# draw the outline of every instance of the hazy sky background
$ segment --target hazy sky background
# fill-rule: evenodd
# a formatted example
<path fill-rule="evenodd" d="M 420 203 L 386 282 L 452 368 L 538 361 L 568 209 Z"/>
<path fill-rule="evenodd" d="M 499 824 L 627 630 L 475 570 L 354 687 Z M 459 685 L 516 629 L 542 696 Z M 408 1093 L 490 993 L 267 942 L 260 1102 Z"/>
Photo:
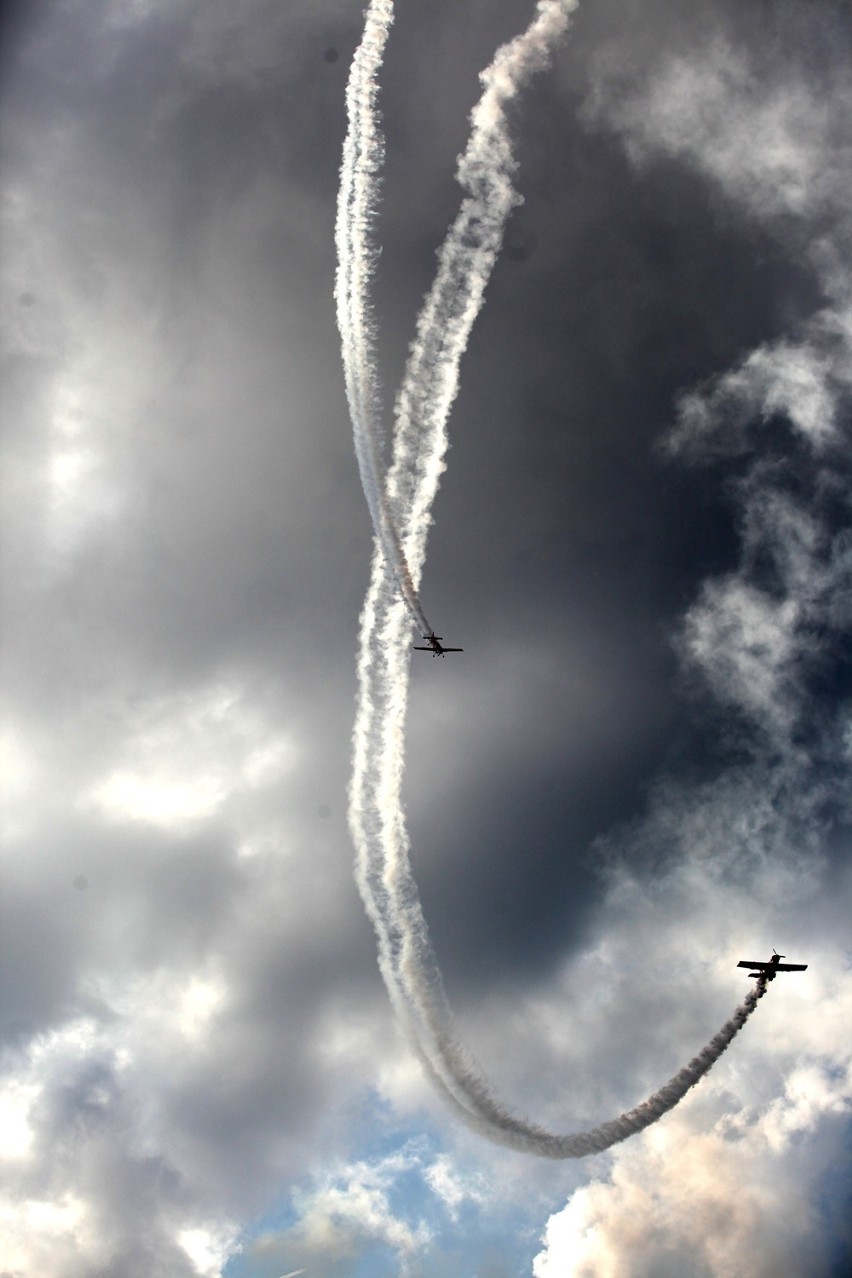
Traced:
<path fill-rule="evenodd" d="M 852 402 L 852 14 L 841 1 L 585 0 L 554 60 L 517 103 L 515 136 L 522 196 L 465 359 L 421 595 L 430 621 L 465 654 L 439 662 L 415 653 L 405 797 L 424 908 L 463 1036 L 512 1108 L 559 1130 L 589 1126 L 641 1101 L 707 1041 L 749 988 L 735 962 L 781 950 L 810 969 L 778 981 L 713 1073 L 660 1124 L 607 1154 L 571 1164 L 544 1163 L 485 1144 L 444 1111 L 395 1027 L 353 877 L 346 808 L 358 616 L 370 569 L 371 529 L 352 451 L 333 306 L 333 225 L 349 60 L 360 36 L 362 4 L 339 0 L 39 0 L 5 7 L 0 72 L 2 235 L 2 1085 L 0 1115 L 2 1278 L 274 1278 L 303 1266 L 312 1278 L 457 1275 L 485 1278 L 839 1277 L 850 1269 L 852 1028 L 850 406 Z M 531 17 L 532 0 L 400 0 L 381 81 L 387 152 L 376 296 L 383 378 L 390 404 L 438 246 L 461 198 L 453 176 L 482 67 Z"/>

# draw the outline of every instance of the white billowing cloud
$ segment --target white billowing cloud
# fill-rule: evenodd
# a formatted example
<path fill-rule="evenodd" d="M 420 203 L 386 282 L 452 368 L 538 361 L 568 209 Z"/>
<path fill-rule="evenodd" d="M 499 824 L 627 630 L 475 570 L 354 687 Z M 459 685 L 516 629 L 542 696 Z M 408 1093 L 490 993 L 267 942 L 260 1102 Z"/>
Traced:
<path fill-rule="evenodd" d="M 742 537 L 741 561 L 734 571 L 707 582 L 686 613 L 677 640 L 684 667 L 703 681 L 721 706 L 736 707 L 751 727 L 785 750 L 795 726 L 814 727 L 806 680 L 848 625 L 850 574 L 848 539 L 829 536 L 831 497 L 845 487 L 841 465 L 852 376 L 852 328 L 846 242 L 852 174 L 848 141 L 852 94 L 845 69 L 829 50 L 817 76 L 794 40 L 741 47 L 717 34 L 685 53 L 661 50 L 650 69 L 635 67 L 630 49 L 614 40 L 599 58 L 595 83 L 586 106 L 589 119 L 615 129 L 637 165 L 662 155 L 680 161 L 710 179 L 727 199 L 784 239 L 790 229 L 800 254 L 815 268 L 832 303 L 801 324 L 797 336 L 759 345 L 733 368 L 682 394 L 665 448 L 673 458 L 691 461 L 752 452 L 769 442 L 775 461 L 755 461 L 735 492 Z M 800 466 L 796 478 L 783 456 L 786 434 L 769 428 L 782 417 L 821 470 Z M 749 844 L 778 847 L 766 821 L 750 819 L 737 807 L 752 832 Z M 818 785 L 799 776 L 802 814 Z M 690 840 L 699 834 L 701 808 L 689 820 Z M 776 776 L 766 789 L 779 795 L 789 785 Z M 719 793 L 732 798 L 727 780 Z"/>
<path fill-rule="evenodd" d="M 667 855 L 674 840 L 681 863 L 649 882 L 623 871 L 613 872 L 598 943 L 568 961 L 527 1000 L 497 1000 L 474 1018 L 475 1050 L 486 1067 L 499 1070 L 502 1091 L 536 1120 L 569 1131 L 639 1104 L 702 1046 L 732 1013 L 750 987 L 746 973 L 736 968 L 738 959 L 768 957 L 772 943 L 811 967 L 774 985 L 736 1041 L 713 1069 L 713 1090 L 704 1079 L 681 1104 L 700 1118 L 709 1095 L 723 1099 L 729 1091 L 741 1099 L 752 1091 L 742 1083 L 752 1069 L 761 1081 L 754 1098 L 768 1104 L 785 1073 L 801 1059 L 847 1060 L 849 1049 L 837 1020 L 842 1022 L 852 991 L 835 938 L 820 938 L 812 917 L 820 883 L 813 866 L 785 866 L 767 845 L 767 832 L 783 843 L 770 795 L 762 818 L 771 828 L 749 830 L 751 791 L 738 794 L 732 789 L 718 798 L 718 810 L 701 812 L 701 792 L 692 791 L 688 814 L 676 832 L 650 821 L 642 833 L 659 856 Z M 803 850 L 787 845 L 780 850 L 794 861 Z M 667 817 L 674 826 L 673 804 L 668 803 Z M 824 1008 L 833 1008 L 827 1025 Z"/>
<path fill-rule="evenodd" d="M 0 1089 L 0 1159 L 16 1159 L 26 1156 L 31 1146 L 34 1135 L 29 1122 L 30 1111 L 39 1094 L 38 1086 L 12 1078 L 7 1080 Z"/>
<path fill-rule="evenodd" d="M 100 1270 L 147 1278 L 156 1262 L 173 1278 L 216 1270 L 230 1245 L 232 1216 L 250 1220 L 259 1198 L 286 1183 L 304 1129 L 370 1082 L 406 1114 L 425 1101 L 422 1075 L 408 1052 L 388 1044 L 385 1008 L 369 981 L 332 997 L 358 966 L 346 932 L 357 915 L 345 835 L 300 824 L 297 803 L 316 809 L 311 785 L 293 801 L 288 709 L 266 709 L 237 673 L 197 675 L 193 690 L 172 694 L 166 632 L 141 669 L 132 666 L 126 636 L 92 647 L 94 663 L 118 661 L 120 701 L 77 688 L 63 675 L 42 726 L 22 714 L 10 730 L 6 774 L 16 837 L 67 798 L 62 818 L 25 848 L 13 870 L 28 892 L 20 905 L 55 973 L 73 971 L 72 992 L 37 1012 L 37 971 L 30 976 L 34 1023 L 52 1027 L 4 1062 L 8 1200 L 2 1206 L 4 1264 L 23 1274 L 84 1278 Z M 37 141 L 23 200 L 2 238 L 3 295 L 34 292 L 36 304 L 5 308 L 4 342 L 18 357 L 46 361 L 44 437 L 22 436 L 22 463 L 8 488 L 18 512 L 40 508 L 61 565 L 101 534 L 106 545 L 128 533 L 120 515 L 149 492 L 134 470 L 156 455 L 158 476 L 177 484 L 188 527 L 161 523 L 156 511 L 129 531 L 157 541 L 156 567 L 181 601 L 198 576 L 160 553 L 200 547 L 197 564 L 211 563 L 213 594 L 231 589 L 221 505 L 234 490 L 234 454 L 224 452 L 203 479 L 204 506 L 184 502 L 182 482 L 217 444 L 178 448 L 188 422 L 160 411 L 182 395 L 187 329 L 180 324 L 182 272 L 166 257 L 156 179 L 124 186 L 104 133 L 82 142 L 51 112 L 51 133 Z M 665 888 L 631 930 L 622 917 L 556 992 L 521 1009 L 505 999 L 478 1039 L 517 1072 L 522 1102 L 533 1116 L 608 1114 L 610 1098 L 633 1104 L 640 1079 L 656 1085 L 659 1056 L 699 1046 L 709 1028 L 708 1006 L 730 1012 L 730 971 L 744 936 L 777 946 L 823 970 L 839 956 L 808 949 L 799 930 L 815 883 L 812 828 L 800 842 L 793 813 L 779 823 L 778 802 L 810 804 L 812 792 L 791 772 L 786 788 L 756 768 L 702 793 L 669 790 L 643 841 L 704 860 L 708 875 L 684 868 L 691 899 L 708 901 L 706 914 L 665 904 Z M 768 1084 L 755 1103 L 765 1115 L 766 1146 L 780 1140 L 791 1163 L 790 1134 L 842 1121 L 847 1096 L 823 1061 L 839 1059 L 833 1039 L 849 1021 L 849 1005 L 823 986 L 808 1005 L 779 982 L 725 1064 L 719 1083 L 746 1097 L 753 1062 Z M 786 413 L 797 431 L 822 449 L 829 438 L 817 418 L 848 372 L 848 335 L 839 312 L 824 317 L 825 332 L 769 347 L 718 405 L 704 388 L 716 438 L 726 413 Z M 745 594 L 766 610 L 791 606 L 803 623 L 786 654 L 777 635 L 769 681 L 751 715 L 767 722 L 771 695 L 796 697 L 796 652 L 805 652 L 812 602 L 802 583 L 830 560 L 791 517 L 769 527 L 755 498 L 748 519 L 764 519 L 754 543 L 784 549 L 780 594 L 749 573 L 717 583 L 714 606 L 736 608 Z M 374 1242 L 406 1258 L 425 1236 L 394 1197 L 401 1177 L 361 1174 L 353 1162 L 300 1199 L 321 1240 L 358 1250 Z M 232 6 L 199 6 L 214 31 L 180 56 L 204 84 L 283 78 L 280 49 L 260 19 L 235 33 Z M 251 279 L 249 255 L 235 257 L 233 241 L 210 236 L 206 268 L 219 284 L 189 316 L 194 337 L 221 371 L 203 404 L 213 406 L 245 361 L 227 299 Z M 477 1181 L 424 1154 L 420 1173 L 448 1214 L 476 1202 Z M 738 637 L 743 649 L 728 668 L 702 665 L 734 697 L 748 663 L 752 631 L 729 626 L 721 611 L 702 623 Z M 242 217 L 240 202 L 205 212 L 237 227 L 240 244 L 254 246 L 276 233 L 275 217 Z M 100 577 L 88 568 L 94 600 L 57 595 L 49 623 L 73 605 L 87 645 L 100 607 Z M 511 749 L 524 758 L 530 729 L 508 665 Z M 221 428 L 245 453 L 256 443 L 251 402 Z M 286 510 L 301 474 L 268 467 L 276 505 Z M 344 656 L 343 719 L 333 728 L 345 754 L 352 662 Z M 758 870 L 745 895 L 723 884 L 725 873 L 743 872 L 739 854 Z M 116 2 L 113 18 L 171 7 Z M 297 424 L 286 403 L 280 415 L 289 450 Z M 511 1166 L 522 1199 L 531 1172 L 518 1161 Z M 770 178 L 738 187 L 769 201 Z M 317 755 L 333 751 L 330 725 L 323 719 Z M 205 234 L 181 207 L 195 251 Z M 585 728 L 596 702 L 580 679 Z M 612 1026 L 631 1048 L 613 1061 Z M 465 764 L 472 774 L 485 760 L 478 743 Z M 79 868 L 89 877 L 86 892 L 69 887 Z M 551 677 L 558 655 L 541 660 L 542 682 Z M 324 659 L 316 668 L 317 687 L 332 678 Z M 651 1037 L 628 1038 L 640 1015 Z M 537 651 L 530 644 L 517 659 L 527 671 Z M 153 608 L 154 637 L 171 620 Z M 49 677 L 52 665 L 34 650 L 40 676 Z M 159 117 L 164 136 L 177 118 L 173 110 Z M 204 671 L 213 664 L 203 643 L 196 658 Z M 327 8 L 352 19 L 351 0 Z M 297 1073 L 306 1060 L 318 1094 Z M 326 227 L 318 216 L 311 233 L 326 242 Z M 815 1181 L 806 1159 L 798 1188 Z M 361 1208 L 374 1232 L 358 1233 Z M 305 1263 L 298 1252 L 276 1274 Z M 208 349 L 215 316 L 223 334 Z M 133 111 L 134 138 L 147 123 Z M 255 509 L 274 504 L 251 491 Z M 192 848 L 193 872 L 179 877 Z M 308 202 L 296 185 L 287 200 Z"/>
<path fill-rule="evenodd" d="M 431 1189 L 445 1204 L 453 1219 L 457 1219 L 459 1206 L 466 1201 L 480 1203 L 484 1202 L 486 1197 L 481 1180 L 463 1176 L 454 1166 L 452 1160 L 446 1155 L 441 1155 L 425 1170 L 425 1178 Z"/>
<path fill-rule="evenodd" d="M 294 1241 L 309 1253 L 325 1251 L 340 1255 L 354 1250 L 355 1240 L 366 1237 L 372 1242 L 384 1243 L 403 1257 L 411 1253 L 428 1238 L 423 1229 L 414 1229 L 393 1214 L 385 1187 L 377 1183 L 373 1173 L 361 1177 L 356 1169 L 343 1185 L 331 1185 L 314 1195 L 309 1204 L 301 1204 L 302 1213 Z"/>
<path fill-rule="evenodd" d="M 724 1112 L 708 1125 L 708 1108 L 685 1106 L 641 1139 L 617 1151 L 608 1174 L 575 1191 L 565 1208 L 549 1219 L 543 1246 L 533 1265 L 534 1278 L 647 1278 L 688 1273 L 713 1278 L 747 1273 L 759 1277 L 825 1272 L 831 1243 L 814 1187 L 836 1156 L 840 1125 L 827 1132 L 824 1120 L 852 1117 L 852 1062 L 826 1059 L 795 1068 L 784 1081 L 783 1094 L 767 1104 L 737 1106 L 731 1093 L 719 1094 L 720 1084 L 710 1079 L 706 1085 Z"/>
<path fill-rule="evenodd" d="M 126 760 L 100 780 L 96 781 L 80 799 L 81 807 L 98 810 L 111 820 L 144 822 L 161 828 L 188 829 L 216 813 L 234 793 L 256 791 L 275 784 L 293 767 L 298 754 L 294 743 L 277 729 L 267 725 L 236 688 L 218 684 L 199 693 L 158 699 L 140 709 L 127 726 L 127 743 L 120 752 Z"/>
<path fill-rule="evenodd" d="M 785 1083 L 785 1094 L 772 1102 L 767 1112 L 763 1135 L 770 1149 L 781 1155 L 799 1136 L 814 1131 L 823 1115 L 850 1116 L 852 1112 L 852 1056 L 844 1060 L 809 1060 L 793 1069 Z M 839 1015 L 842 1009 L 835 1005 L 833 1011 Z M 848 995 L 846 1000 L 847 1008 L 850 1002 Z"/>
<path fill-rule="evenodd" d="M 842 145 L 852 118 L 852 92 L 841 69 L 826 69 L 824 83 L 815 82 L 789 62 L 769 68 L 724 38 L 713 37 L 685 55 L 664 51 L 652 74 L 635 75 L 628 52 L 624 57 L 613 47 L 598 60 L 596 81 L 585 108 L 589 118 L 605 121 L 623 135 L 626 148 L 633 161 L 641 164 L 661 152 L 692 163 L 760 217 L 811 216 L 839 205 L 849 188 L 848 157 Z"/>
<path fill-rule="evenodd" d="M 212 1224 L 207 1226 L 181 1230 L 177 1236 L 177 1242 L 193 1263 L 200 1278 L 220 1278 L 222 1268 L 226 1261 L 240 1250 L 235 1230 Z"/>
<path fill-rule="evenodd" d="M 833 1225 L 821 1217 L 821 1185 L 837 1166 L 852 1114 L 852 1054 L 846 1029 L 852 1009 L 852 969 L 820 911 L 815 870 L 797 885 L 774 860 L 744 871 L 747 848 L 737 848 L 702 864 L 685 849 L 683 861 L 648 889 L 625 874 L 614 878 L 609 907 L 617 911 L 605 950 L 566 971 L 563 997 L 596 1003 L 577 1025 L 601 1061 L 612 1048 L 612 1025 L 619 1024 L 618 1046 L 629 1062 L 624 1076 L 647 1077 L 649 1044 L 657 1054 L 668 1036 L 701 1038 L 696 1022 L 717 1006 L 723 985 L 732 995 L 744 977 L 733 965 L 775 938 L 810 969 L 773 982 L 751 1023 L 712 1073 L 665 1120 L 590 1167 L 591 1177 L 549 1221 L 533 1270 L 535 1278 L 722 1278 L 827 1272 Z M 719 806 L 715 835 L 740 840 L 731 793 Z M 555 1077 L 566 1046 L 543 1045 L 544 1078 Z M 538 1016 L 558 1034 L 560 999 L 556 990 Z M 659 994 L 665 980 L 673 991 L 668 1003 Z M 644 986 L 652 981 L 654 996 L 645 1003 Z M 811 901 L 817 913 L 803 931 Z M 603 1038 L 595 1042 L 595 1021 Z"/>
<path fill-rule="evenodd" d="M 5 491 L 9 517 L 21 502 L 43 518 L 37 541 L 28 554 L 38 553 L 49 570 L 60 568 L 93 537 L 115 534 L 116 522 L 132 512 L 139 495 L 134 491 L 138 456 L 131 456 L 133 434 L 150 421 L 157 392 L 173 374 L 176 352 L 162 322 L 165 310 L 176 302 L 174 284 L 158 295 L 156 282 L 163 274 L 160 210 L 156 203 L 142 204 L 124 182 L 118 182 L 84 126 L 70 115 L 52 127 L 23 132 L 18 121 L 9 124 L 19 150 L 15 179 L 0 212 L 4 244 L 0 322 L 6 359 L 39 379 L 36 410 L 26 447 L 9 460 Z M 64 216 L 54 216 L 59 203 Z"/>
<path fill-rule="evenodd" d="M 506 1167 L 504 1150 L 481 1164 L 476 1143 L 465 1151 L 436 1153 L 429 1139 L 418 1135 L 385 1154 L 372 1154 L 348 1161 L 336 1160 L 311 1169 L 310 1175 L 290 1192 L 290 1208 L 296 1220 L 285 1228 L 267 1230 L 245 1244 L 243 1252 L 262 1261 L 264 1272 L 284 1274 L 295 1267 L 337 1278 L 390 1263 L 394 1273 L 420 1278 L 433 1272 L 465 1272 L 467 1263 L 476 1264 L 476 1251 L 467 1252 L 468 1233 L 488 1226 L 489 1212 L 496 1212 L 498 1229 L 504 1228 L 498 1215 L 523 1209 L 529 1188 L 516 1163 Z M 470 1146 L 468 1133 L 460 1132 L 461 1146 Z M 423 1109 L 411 1116 L 421 1127 Z"/>
<path fill-rule="evenodd" d="M 781 469 L 757 464 L 739 485 L 741 538 L 740 562 L 733 572 L 707 581 L 684 617 L 677 643 L 686 668 L 703 679 L 721 705 L 733 707 L 779 743 L 809 711 L 806 684 L 807 673 L 843 632 L 845 611 L 841 605 L 852 581 L 849 559 L 842 539 L 832 539 L 820 510 L 820 493 L 814 492 L 811 511 L 789 491 L 789 481 Z"/>
<path fill-rule="evenodd" d="M 847 142 L 852 124 L 852 97 L 846 65 L 829 57 L 817 78 L 810 67 L 797 67 L 795 45 L 781 58 L 735 46 L 718 35 L 686 54 L 662 52 L 654 68 L 635 71 L 630 54 L 614 44 L 598 59 L 597 74 L 585 107 L 587 119 L 616 130 L 633 162 L 640 166 L 661 155 L 675 159 L 703 174 L 734 204 L 783 238 L 790 232 L 802 255 L 816 271 L 832 304 L 809 319 L 799 335 L 760 345 L 732 369 L 680 397 L 677 422 L 667 446 L 687 457 L 751 448 L 760 423 L 781 415 L 813 450 L 839 443 L 837 425 L 852 382 L 852 350 L 849 300 L 851 283 L 845 246 L 852 185 L 852 155 Z"/>
<path fill-rule="evenodd" d="M 79 1277 L 111 1265 L 132 1278 L 147 1278 L 152 1255 L 176 1275 L 218 1276 L 225 1261 L 239 1249 L 238 1228 L 220 1202 L 214 1224 L 209 1217 L 217 1198 L 216 1177 L 205 1164 L 212 1149 L 183 1117 L 188 1097 L 209 1092 L 212 1071 L 219 1075 L 220 1105 L 243 1086 L 259 1085 L 249 1063 L 241 1079 L 240 1060 L 249 1057 L 253 1044 L 229 1042 L 233 1029 L 224 1024 L 233 999 L 222 972 L 162 968 L 143 979 L 93 977 L 88 995 L 100 1018 L 79 1018 L 31 1040 L 27 1048 L 7 1060 L 0 1104 L 3 1126 L 4 1191 L 0 1200 L 4 1260 L 20 1272 Z M 417 1236 L 396 1225 L 381 1191 L 391 1171 L 366 1180 L 358 1193 L 352 1183 L 334 1208 L 354 1219 L 369 1207 L 371 1225 L 392 1245 L 411 1250 Z M 243 1164 L 241 1181 L 258 1174 Z"/>
<path fill-rule="evenodd" d="M 180 826 L 211 815 L 222 803 L 225 791 L 213 778 L 202 776 L 194 780 L 175 783 L 155 774 L 139 775 L 119 772 L 113 774 L 91 792 L 91 801 L 108 815 L 118 819 L 142 820 L 165 827 Z"/>
<path fill-rule="evenodd" d="M 843 440 L 850 385 L 849 275 L 841 251 L 851 178 L 848 147 L 840 142 L 852 101 L 846 81 L 814 86 L 789 66 L 764 67 L 718 38 L 684 57 L 663 53 L 654 73 L 633 79 L 628 55 L 603 62 L 588 114 L 618 130 L 637 164 L 663 154 L 697 169 L 751 216 L 783 235 L 792 223 L 834 303 L 802 326 L 798 337 L 761 345 L 728 371 L 681 396 L 678 421 L 667 443 L 671 456 L 690 460 L 754 452 L 769 439 L 773 459 L 754 461 L 733 489 L 742 543 L 737 566 L 705 584 L 684 617 L 677 640 L 682 666 L 708 688 L 716 705 L 739 712 L 742 764 L 696 786 L 670 779 L 657 784 L 645 820 L 599 844 L 613 865 L 608 906 L 621 924 L 614 958 L 629 962 L 630 944 L 658 970 L 666 963 L 683 999 L 687 972 L 695 982 L 703 958 L 707 979 L 701 1003 L 717 998 L 710 971 L 778 944 L 812 964 L 799 987 L 774 984 L 736 1047 L 680 1108 L 641 1138 L 615 1149 L 606 1171 L 575 1192 L 549 1222 L 535 1278 L 659 1278 L 689 1273 L 701 1278 L 828 1272 L 836 1223 L 823 1219 L 820 1187 L 836 1168 L 852 1111 L 852 1063 L 847 1030 L 852 991 L 842 906 L 834 917 L 822 894 L 824 824 L 820 804 L 841 805 L 847 768 L 836 707 L 814 701 L 807 682 L 822 661 L 835 660 L 847 617 L 850 580 L 847 539 L 837 533 L 836 494 L 844 490 Z M 805 448 L 797 468 L 784 455 L 787 433 L 770 437 L 767 422 L 782 416 Z M 644 887 L 621 867 L 621 859 L 655 868 Z M 600 951 L 604 988 L 620 996 L 609 968 L 613 955 Z M 622 1000 L 620 1025 L 634 1026 L 638 1015 Z M 821 220 L 817 250 L 807 234 L 817 215 Z M 668 944 L 650 934 L 654 923 L 666 929 Z"/>
<path fill-rule="evenodd" d="M 773 726 L 780 717 L 780 727 L 788 729 L 790 712 L 785 684 L 798 651 L 794 627 L 799 615 L 795 603 L 789 599 L 778 603 L 737 578 L 707 582 L 699 602 L 690 609 L 686 619 L 682 642 L 689 660 L 699 667 L 719 700 L 744 710 L 752 717 Z"/>
<path fill-rule="evenodd" d="M 3 1112 L 14 1121 L 6 1130 L 6 1172 L 0 1210 L 4 1228 L 4 1262 L 27 1273 L 83 1275 L 124 1260 L 123 1272 L 144 1276 L 146 1260 L 140 1234 L 150 1230 L 151 1252 L 173 1257 L 175 1274 L 194 1273 L 214 1278 L 236 1246 L 236 1227 L 220 1221 L 215 1227 L 200 1220 L 180 1143 L 164 1133 L 149 1082 L 166 1069 L 175 1077 L 186 1073 L 209 1049 L 209 1024 L 225 994 L 220 983 L 202 983 L 195 977 L 163 972 L 146 983 L 138 982 L 132 998 L 125 984 L 106 1024 L 82 1018 L 34 1039 L 5 1079 Z M 50 1197 L 32 1198 L 33 1184 Z"/>
<path fill-rule="evenodd" d="M 751 446 L 759 424 L 779 414 L 816 450 L 837 440 L 836 425 L 838 394 L 845 382 L 848 390 L 849 348 L 827 339 L 823 324 L 815 323 L 809 326 L 813 337 L 798 344 L 782 341 L 761 347 L 750 353 L 739 367 L 712 380 L 707 387 L 685 394 L 679 402 L 677 424 L 670 437 L 669 447 L 688 456 L 704 452 L 739 451 Z"/>
<path fill-rule="evenodd" d="M 97 1032 L 102 1050 L 114 1051 L 122 1067 L 141 1066 L 143 1074 L 149 1066 L 160 1065 L 179 1054 L 182 1067 L 191 1067 L 192 1053 L 204 1053 L 215 1028 L 215 1020 L 227 1007 L 228 985 L 220 972 L 182 971 L 170 966 L 136 978 L 111 981 L 105 976 L 94 978 L 91 987 L 119 1019 L 117 1025 L 100 1027 Z"/>
<path fill-rule="evenodd" d="M 353 1261 L 370 1248 L 385 1247 L 393 1251 L 400 1273 L 405 1274 L 411 1261 L 431 1240 L 431 1230 L 423 1219 L 412 1223 L 391 1201 L 401 1178 L 423 1172 L 423 1150 L 415 1143 L 410 1143 L 399 1150 L 374 1161 L 360 1160 L 333 1168 L 318 1178 L 314 1188 L 294 1192 L 294 1205 L 298 1215 L 297 1223 L 285 1232 L 261 1236 L 252 1248 L 262 1255 L 278 1255 L 306 1261 L 309 1271 L 313 1263 L 332 1273 L 346 1273 Z"/>
<path fill-rule="evenodd" d="M 36 768 L 22 740 L 21 734 L 13 729 L 12 724 L 5 724 L 0 730 L 0 835 L 4 844 L 11 848 L 17 838 L 23 834 L 31 820 L 27 811 L 36 775 Z"/>
<path fill-rule="evenodd" d="M 0 1238 L 2 1242 L 4 1270 L 14 1278 L 34 1272 L 47 1276 L 69 1273 L 82 1273 L 77 1264 L 82 1254 L 92 1266 L 104 1264 L 108 1257 L 107 1248 L 99 1246 L 86 1204 L 71 1192 L 66 1192 L 54 1199 L 24 1198 L 13 1201 L 0 1201 Z"/>
<path fill-rule="evenodd" d="M 141 780 L 132 797 L 103 786 L 117 772 L 91 773 L 91 758 L 81 760 L 78 810 L 74 812 L 74 766 L 68 759 L 56 775 L 62 821 L 79 822 L 88 859 L 81 867 L 52 849 L 55 800 L 44 779 L 54 773 L 23 735 L 9 734 L 9 757 L 19 759 L 17 788 L 46 794 L 48 834 L 38 827 L 42 813 L 32 809 L 33 836 L 16 849 L 7 885 L 50 933 L 52 907 L 75 940 L 64 964 L 65 993 L 46 1019 L 36 1022 L 2 1061 L 0 1096 L 4 1190 L 0 1211 L 5 1219 L 25 1222 L 11 1234 L 8 1252 L 21 1272 L 79 1278 L 110 1266 L 127 1278 L 148 1278 L 154 1259 L 174 1278 L 216 1274 L 237 1245 L 236 1215 L 248 1212 L 300 1156 L 300 1143 L 322 1109 L 318 1095 L 358 1091 L 384 1053 L 370 998 L 349 966 L 343 1007 L 321 965 L 335 945 L 347 956 L 348 879 L 324 853 L 325 827 L 315 821 L 318 838 L 299 828 L 285 807 L 294 749 L 263 706 L 234 684 L 215 683 L 199 691 L 155 697 L 131 705 L 101 704 L 97 716 L 111 727 L 94 753 Z M 214 778 L 218 804 L 214 812 L 157 808 L 156 781 L 192 790 L 199 778 Z M 170 878 L 154 895 L 150 886 L 156 873 Z M 246 842 L 255 855 L 240 856 Z"/>
<path fill-rule="evenodd" d="M 756 1130 L 742 1132 L 734 1139 L 722 1119 L 708 1133 L 678 1117 L 643 1143 L 616 1157 L 611 1177 L 578 1189 L 568 1205 L 548 1221 L 544 1250 L 534 1259 L 534 1278 L 647 1278 L 688 1273 L 710 1278 L 747 1273 L 763 1278 L 780 1273 L 803 1273 L 807 1257 L 816 1273 L 826 1256 L 815 1256 L 821 1231 L 819 1216 L 801 1185 L 815 1173 L 800 1143 L 796 1159 L 770 1157 Z"/>

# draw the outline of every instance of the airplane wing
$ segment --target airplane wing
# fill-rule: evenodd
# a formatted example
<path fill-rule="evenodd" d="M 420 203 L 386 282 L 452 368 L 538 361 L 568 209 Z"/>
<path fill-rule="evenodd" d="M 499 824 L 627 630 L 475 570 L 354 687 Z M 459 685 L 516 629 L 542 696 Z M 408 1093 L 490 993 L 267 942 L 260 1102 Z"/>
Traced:
<path fill-rule="evenodd" d="M 779 971 L 801 971 L 806 970 L 808 965 L 780 964 L 775 969 Z"/>
<path fill-rule="evenodd" d="M 443 652 L 460 652 L 464 650 L 460 648 L 450 647 L 443 647 Z"/>
<path fill-rule="evenodd" d="M 413 649 L 421 651 L 433 652 L 435 651 L 431 647 L 427 647 L 415 645 L 413 645 Z"/>
<path fill-rule="evenodd" d="M 758 969 L 770 969 L 774 967 L 772 963 L 764 961 L 750 961 L 744 960 L 738 962 L 737 966 L 741 968 Z"/>

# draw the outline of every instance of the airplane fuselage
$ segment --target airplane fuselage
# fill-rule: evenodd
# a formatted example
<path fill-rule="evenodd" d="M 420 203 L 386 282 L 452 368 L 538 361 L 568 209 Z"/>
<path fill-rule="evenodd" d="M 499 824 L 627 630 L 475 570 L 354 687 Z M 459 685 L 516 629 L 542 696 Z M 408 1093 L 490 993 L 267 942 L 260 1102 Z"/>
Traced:
<path fill-rule="evenodd" d="M 434 632 L 423 636 L 429 647 L 414 645 L 415 650 L 424 651 L 430 651 L 433 656 L 440 655 L 443 657 L 447 652 L 460 652 L 464 650 L 460 648 L 445 647 L 441 642 L 441 637 L 436 635 Z"/>
<path fill-rule="evenodd" d="M 786 957 L 774 951 L 769 961 L 760 961 L 742 960 L 736 966 L 753 969 L 749 972 L 750 977 L 765 983 L 773 981 L 779 972 L 802 971 L 807 970 L 807 965 L 781 963 L 781 959 Z"/>

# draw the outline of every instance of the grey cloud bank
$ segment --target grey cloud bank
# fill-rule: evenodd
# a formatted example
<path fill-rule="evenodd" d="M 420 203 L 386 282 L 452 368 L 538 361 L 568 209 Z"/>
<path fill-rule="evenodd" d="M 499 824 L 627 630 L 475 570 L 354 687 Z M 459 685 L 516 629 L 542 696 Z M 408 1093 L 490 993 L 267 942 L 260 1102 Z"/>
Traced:
<path fill-rule="evenodd" d="M 763 6 L 759 23 L 737 5 L 582 6 L 552 72 L 532 87 L 512 128 L 523 197 L 464 362 L 423 591 L 429 614 L 466 647 L 463 669 L 427 659 L 415 671 L 406 795 L 416 872 L 450 996 L 477 1056 L 519 1109 L 562 1129 L 632 1106 L 701 1045 L 743 992 L 733 965 L 747 949 L 777 947 L 812 964 L 799 987 L 774 985 L 754 1023 L 682 1111 L 614 1156 L 546 1179 L 523 1159 L 481 1146 L 445 1120 L 395 1036 L 353 880 L 344 816 L 358 612 L 367 578 L 371 536 L 351 452 L 333 314 L 333 206 L 344 127 L 343 92 L 360 5 L 47 5 L 17 18 L 4 57 L 3 395 L 4 975 L 4 1263 L 12 1274 L 281 1274 L 309 1263 L 321 1272 L 488 1271 L 506 1219 L 508 1269 L 658 1274 L 688 1251 L 707 1272 L 841 1273 L 848 1252 L 842 1143 L 848 1128 L 848 491 L 846 33 L 843 6 Z M 472 6 L 400 4 L 381 85 L 389 148 L 377 288 L 384 383 L 393 386 L 458 193 L 451 178 L 482 67 L 529 15 L 485 0 Z M 451 1213 L 434 1165 L 473 1193 Z M 425 1130 L 428 1151 L 394 1153 Z"/>

